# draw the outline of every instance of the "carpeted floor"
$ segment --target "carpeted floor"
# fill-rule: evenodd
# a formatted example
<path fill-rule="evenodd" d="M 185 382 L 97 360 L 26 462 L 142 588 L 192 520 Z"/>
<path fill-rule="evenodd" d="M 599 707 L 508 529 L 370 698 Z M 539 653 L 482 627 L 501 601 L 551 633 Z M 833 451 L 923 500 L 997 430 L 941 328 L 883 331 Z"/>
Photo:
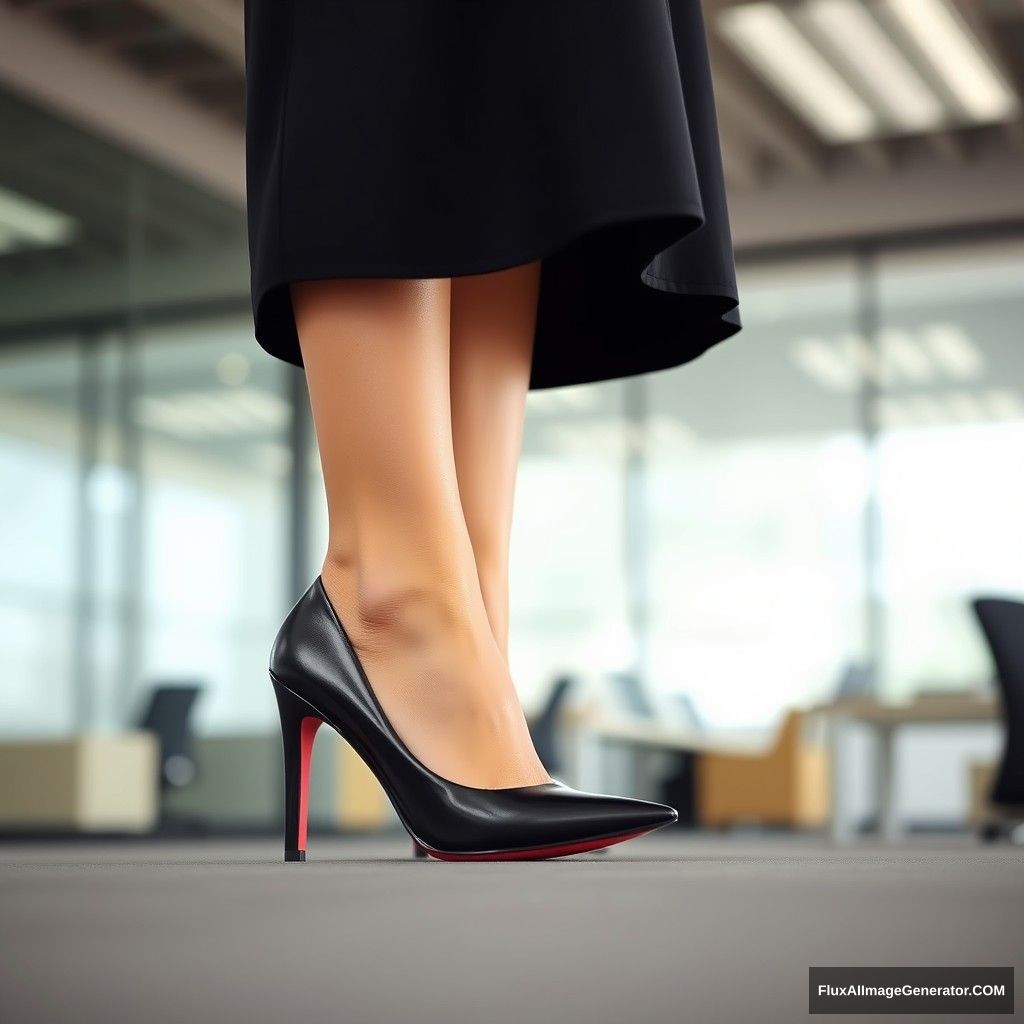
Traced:
<path fill-rule="evenodd" d="M 528 864 L 457 864 L 412 861 L 405 843 L 312 839 L 309 863 L 279 864 L 277 842 L 0 844 L 0 1021 L 87 1024 L 280 1021 L 302 1024 L 699 1024 L 792 1021 L 806 1018 L 808 965 L 1024 965 L 1024 851 L 1010 847 L 980 848 L 971 839 L 915 840 L 891 848 L 865 845 L 837 852 L 818 840 L 666 837 L 632 843 L 608 855 Z"/>

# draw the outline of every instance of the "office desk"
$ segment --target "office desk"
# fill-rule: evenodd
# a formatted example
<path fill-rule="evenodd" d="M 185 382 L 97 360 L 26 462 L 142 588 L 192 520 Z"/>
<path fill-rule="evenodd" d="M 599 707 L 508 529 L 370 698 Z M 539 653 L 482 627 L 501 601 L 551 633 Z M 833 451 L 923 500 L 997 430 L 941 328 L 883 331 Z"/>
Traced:
<path fill-rule="evenodd" d="M 832 798 L 831 831 L 833 840 L 838 843 L 849 842 L 853 835 L 847 798 L 850 768 L 843 739 L 850 725 L 855 723 L 869 727 L 875 739 L 876 772 L 875 781 L 880 835 L 888 841 L 896 840 L 901 832 L 895 811 L 894 788 L 894 751 L 896 734 L 901 727 L 909 725 L 926 725 L 965 724 L 996 721 L 1000 716 L 998 702 L 990 696 L 962 693 L 917 697 L 908 703 L 888 704 L 872 698 L 856 698 L 815 708 L 828 718 L 832 756 Z"/>
<path fill-rule="evenodd" d="M 566 714 L 563 725 L 568 742 L 568 760 L 574 786 L 584 790 L 600 792 L 605 788 L 601 750 L 603 744 L 612 743 L 633 748 L 639 751 L 669 751 L 691 753 L 707 751 L 747 753 L 763 749 L 769 741 L 763 732 L 746 735 L 731 731 L 726 733 L 675 726 L 654 720 L 634 719 L 606 715 L 593 710 L 579 709 Z"/>

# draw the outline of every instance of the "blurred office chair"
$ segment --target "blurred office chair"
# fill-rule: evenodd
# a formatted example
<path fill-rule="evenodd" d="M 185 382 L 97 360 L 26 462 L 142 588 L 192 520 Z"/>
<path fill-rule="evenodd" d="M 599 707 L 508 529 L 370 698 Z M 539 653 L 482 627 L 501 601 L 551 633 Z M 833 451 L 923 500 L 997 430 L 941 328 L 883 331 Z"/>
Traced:
<path fill-rule="evenodd" d="M 694 702 L 688 694 L 682 693 L 676 693 L 671 696 L 670 703 L 674 724 L 700 732 L 705 730 L 705 723 Z"/>
<path fill-rule="evenodd" d="M 713 828 L 752 823 L 800 828 L 817 828 L 825 825 L 829 810 L 829 763 L 825 748 L 808 740 L 809 715 L 791 709 L 771 746 L 764 753 L 707 752 L 697 755 L 696 782 L 697 821 L 701 825 Z"/>
<path fill-rule="evenodd" d="M 186 785 L 194 779 L 197 771 L 191 722 L 195 704 L 201 691 L 200 684 L 161 684 L 154 687 L 139 722 L 140 727 L 155 734 L 160 748 L 160 779 L 162 788 L 178 788 Z"/>
<path fill-rule="evenodd" d="M 555 772 L 561 768 L 561 759 L 558 744 L 558 735 L 561 718 L 574 681 L 571 676 L 560 676 L 553 682 L 545 705 L 539 714 L 530 724 L 531 737 L 541 762 L 548 772 Z"/>
<path fill-rule="evenodd" d="M 639 677 L 632 672 L 612 672 L 609 676 L 613 685 L 615 699 L 621 705 L 621 709 L 630 717 L 644 719 L 653 719 L 657 717 L 656 709 L 647 694 Z"/>
<path fill-rule="evenodd" d="M 989 800 L 999 815 L 982 825 L 981 834 L 988 841 L 1012 835 L 1016 840 L 1024 825 L 1024 603 L 1007 599 L 979 598 L 971 604 L 987 641 L 996 669 L 996 677 L 1001 693 L 1005 735 L 1003 752 L 989 795 Z"/>
<path fill-rule="evenodd" d="M 875 677 L 874 666 L 867 662 L 850 661 L 844 666 L 840 676 L 834 699 L 837 701 L 852 700 L 863 697 L 871 697 L 875 692 Z"/>

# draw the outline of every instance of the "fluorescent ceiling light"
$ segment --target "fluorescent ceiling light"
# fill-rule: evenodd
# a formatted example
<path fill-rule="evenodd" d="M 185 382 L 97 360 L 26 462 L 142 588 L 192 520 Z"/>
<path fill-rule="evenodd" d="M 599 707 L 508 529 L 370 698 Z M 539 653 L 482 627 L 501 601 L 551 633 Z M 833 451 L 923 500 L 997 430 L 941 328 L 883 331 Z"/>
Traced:
<path fill-rule="evenodd" d="M 986 413 L 977 397 L 970 392 L 949 392 L 945 397 L 946 404 L 954 419 L 966 422 L 975 422 L 987 419 Z"/>
<path fill-rule="evenodd" d="M 595 402 L 595 393 L 593 389 L 584 387 L 568 387 L 570 388 L 554 389 L 553 393 L 558 393 L 563 404 L 569 408 L 578 410 L 594 408 Z"/>
<path fill-rule="evenodd" d="M 1014 115 L 1018 106 L 1016 96 L 999 74 L 978 40 L 963 23 L 960 17 L 945 0 L 886 0 L 888 7 L 920 48 L 944 83 L 971 118 L 978 122 L 1005 121 Z"/>
<path fill-rule="evenodd" d="M 631 444 L 636 444 L 637 438 L 627 423 L 620 419 L 594 419 L 584 423 L 559 422 L 547 425 L 544 434 L 547 448 L 565 455 L 590 459 L 615 460 L 623 458 L 627 454 Z"/>
<path fill-rule="evenodd" d="M 647 429 L 647 439 L 655 456 L 663 456 L 667 454 L 686 452 L 694 447 L 697 437 L 692 428 L 671 416 L 657 415 L 651 419 Z"/>
<path fill-rule="evenodd" d="M 904 401 L 905 408 L 917 423 L 930 426 L 946 424 L 950 417 L 945 405 L 932 396 L 923 394 L 905 396 Z"/>
<path fill-rule="evenodd" d="M 582 387 L 569 387 L 530 392 L 528 400 L 530 408 L 544 414 L 556 414 L 560 412 L 571 412 L 594 408 L 595 396 L 593 389 Z"/>
<path fill-rule="evenodd" d="M 879 334 L 879 343 L 887 375 L 891 377 L 899 377 L 916 384 L 929 383 L 936 375 L 934 363 L 906 330 L 894 328 L 885 328 Z"/>
<path fill-rule="evenodd" d="M 286 402 L 277 396 L 263 389 L 251 387 L 239 387 L 219 394 L 219 401 L 227 400 L 241 415 L 242 420 L 250 426 L 277 428 L 284 428 L 290 420 L 290 411 Z"/>
<path fill-rule="evenodd" d="M 889 397 L 882 397 L 877 400 L 876 408 L 879 422 L 885 428 L 900 428 L 914 426 L 914 420 L 903 404 L 897 399 Z"/>
<path fill-rule="evenodd" d="M 877 384 L 891 383 L 891 369 L 883 360 L 880 351 L 861 334 L 847 334 L 842 337 L 838 343 L 839 350 L 844 353 L 859 375 Z"/>
<path fill-rule="evenodd" d="M 819 338 L 804 338 L 797 341 L 793 346 L 790 353 L 792 360 L 799 369 L 821 386 L 827 390 L 850 393 L 856 390 L 858 385 L 858 372 L 853 364 L 831 345 Z"/>
<path fill-rule="evenodd" d="M 965 381 L 977 379 L 984 371 L 984 358 L 980 350 L 959 326 L 951 323 L 936 323 L 925 326 L 920 333 L 920 341 L 944 373 L 952 379 Z"/>
<path fill-rule="evenodd" d="M 33 248 L 66 245 L 74 236 L 77 226 L 71 217 L 0 186 L 0 251 L 7 252 L 22 248 Z"/>
<path fill-rule="evenodd" d="M 282 428 L 288 420 L 289 411 L 285 402 L 271 393 L 253 387 L 242 387 L 219 390 L 189 391 L 165 396 L 145 395 L 136 402 L 135 413 L 137 421 L 143 426 L 188 439 L 241 436 L 260 434 L 268 428 Z"/>
<path fill-rule="evenodd" d="M 856 73 L 861 85 L 885 112 L 889 120 L 900 128 L 909 131 L 933 130 L 946 120 L 946 111 L 941 101 L 868 11 L 861 0 L 815 0 L 807 6 L 805 16 L 842 55 Z"/>
<path fill-rule="evenodd" d="M 866 139 L 877 133 L 877 119 L 872 110 L 773 3 L 757 2 L 724 9 L 719 16 L 720 27 L 733 45 L 809 122 L 827 141 L 848 142 Z"/>
<path fill-rule="evenodd" d="M 1024 419 L 1024 403 L 1018 393 L 1010 389 L 994 389 L 987 392 L 984 396 L 984 402 L 992 417 L 1001 420 L 1019 420 Z"/>

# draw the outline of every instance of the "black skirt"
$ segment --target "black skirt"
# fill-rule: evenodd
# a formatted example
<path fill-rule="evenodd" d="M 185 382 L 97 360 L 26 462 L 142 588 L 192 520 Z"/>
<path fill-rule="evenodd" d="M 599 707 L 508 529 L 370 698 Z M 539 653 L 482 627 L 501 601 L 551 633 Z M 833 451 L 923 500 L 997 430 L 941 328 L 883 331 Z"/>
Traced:
<path fill-rule="evenodd" d="M 737 291 L 700 0 L 246 0 L 248 211 L 253 303 L 257 340 L 269 353 L 301 366 L 288 283 L 300 280 L 359 277 L 434 278 L 484 273 L 543 258 L 531 387 L 540 388 L 621 377 L 682 364 L 739 330 Z"/>

